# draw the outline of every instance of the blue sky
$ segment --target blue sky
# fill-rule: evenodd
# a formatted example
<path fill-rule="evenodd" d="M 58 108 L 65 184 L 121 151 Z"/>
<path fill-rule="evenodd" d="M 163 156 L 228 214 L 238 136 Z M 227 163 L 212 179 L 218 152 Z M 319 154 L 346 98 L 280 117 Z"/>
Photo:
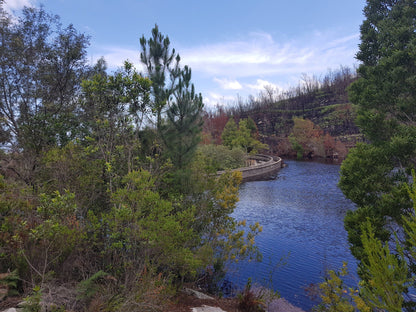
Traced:
<path fill-rule="evenodd" d="M 365 5 L 365 0 L 263 0 L 250 1 L 220 0 L 201 1 L 195 0 L 160 1 L 142 0 L 5 0 L 6 9 L 13 13 L 24 5 L 35 6 L 43 4 L 46 10 L 60 16 L 64 25 L 71 23 L 80 31 L 91 36 L 91 44 L 89 48 L 89 58 L 94 61 L 103 55 L 111 69 L 115 69 L 127 59 L 131 61 L 141 70 L 139 59 L 139 38 L 143 35 L 149 38 L 152 27 L 157 23 L 161 32 L 169 36 L 172 45 L 181 56 L 181 65 L 188 65 L 192 68 L 193 80 L 197 91 L 203 94 L 205 105 L 210 106 L 235 102 L 238 96 L 244 99 L 250 95 L 257 96 L 267 84 L 279 91 L 297 85 L 303 75 L 321 77 L 330 69 L 335 70 L 342 65 L 351 67 L 358 64 L 354 57 L 357 51 L 359 42 L 359 27 L 363 20 L 362 11 Z"/>

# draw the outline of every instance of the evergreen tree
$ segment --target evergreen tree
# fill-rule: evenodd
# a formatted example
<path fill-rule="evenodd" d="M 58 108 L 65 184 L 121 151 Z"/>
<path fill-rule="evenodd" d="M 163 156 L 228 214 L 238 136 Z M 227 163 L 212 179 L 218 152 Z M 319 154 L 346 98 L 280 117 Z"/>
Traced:
<path fill-rule="evenodd" d="M 361 40 L 360 49 L 357 55 L 357 59 L 362 62 L 358 70 L 360 77 L 357 82 L 353 83 L 350 90 L 351 100 L 360 106 L 358 123 L 368 139 L 375 145 L 382 145 L 396 137 L 408 138 L 413 133 L 416 119 L 415 103 L 416 95 L 415 63 L 416 59 L 416 36 L 415 32 L 416 26 L 416 3 L 410 0 L 390 1 L 380 1 L 370 0 L 364 10 L 366 18 L 361 27 Z M 411 141 L 409 148 L 413 149 L 415 142 Z"/>
<path fill-rule="evenodd" d="M 167 120 L 165 128 L 163 138 L 173 163 L 177 168 L 181 169 L 189 163 L 193 156 L 200 141 L 200 133 L 202 129 L 202 119 L 201 114 L 203 106 L 202 98 L 201 94 L 195 94 L 194 85 L 190 83 L 191 77 L 191 69 L 185 66 L 178 82 L 177 89 L 174 94 L 175 100 L 169 108 L 167 112 Z"/>
<path fill-rule="evenodd" d="M 159 32 L 157 24 L 152 30 L 152 37 L 146 41 L 144 35 L 140 40 L 142 51 L 140 55 L 142 63 L 145 65 L 149 79 L 151 80 L 151 103 L 152 111 L 156 119 L 156 127 L 160 141 L 166 150 L 165 154 L 171 159 L 176 169 L 183 169 L 190 161 L 200 140 L 199 135 L 202 129 L 202 121 L 201 114 L 203 106 L 202 100 L 202 96 L 195 93 L 194 87 L 191 83 L 191 70 L 187 65 L 183 69 L 179 66 L 180 58 L 174 49 L 170 49 L 170 41 L 168 37 L 163 35 Z"/>
<path fill-rule="evenodd" d="M 149 78 L 152 82 L 152 86 L 151 89 L 153 98 L 152 107 L 153 113 L 156 117 L 156 121 L 157 129 L 160 130 L 162 123 L 162 114 L 169 102 L 171 96 L 175 90 L 176 86 L 176 81 L 180 74 L 179 64 L 180 60 L 180 56 L 176 53 L 175 48 L 171 50 L 169 37 L 165 36 L 160 33 L 157 25 L 152 30 L 152 38 L 146 39 L 143 35 L 140 40 L 141 50 L 140 57 L 141 61 L 145 67 Z"/>
<path fill-rule="evenodd" d="M 237 137 L 238 129 L 237 125 L 234 120 L 233 118 L 230 118 L 226 124 L 221 135 L 222 144 L 230 148 L 233 148 L 233 140 Z"/>
<path fill-rule="evenodd" d="M 381 1 L 377 0 L 368 0 L 364 12 L 366 18 L 361 27 L 361 43 L 357 58 L 361 63 L 358 70 L 360 78 L 350 86 L 350 98 L 359 108 L 357 121 L 368 142 L 359 145 L 351 151 L 341 168 L 340 187 L 346 196 L 354 201 L 359 206 L 355 211 L 351 211 L 346 215 L 345 223 L 354 256 L 363 261 L 367 259 L 369 245 L 363 241 L 363 224 L 369 218 L 375 239 L 385 242 L 392 239 L 392 228 L 399 232 L 403 225 L 403 215 L 412 214 L 412 205 L 406 187 L 410 177 L 410 170 L 416 166 L 416 32 L 416 3 L 412 0 Z M 365 271 L 361 265 L 360 275 L 365 279 L 369 279 Z M 409 275 L 415 266 L 409 266 Z M 414 262 L 408 257 L 406 261 Z"/>

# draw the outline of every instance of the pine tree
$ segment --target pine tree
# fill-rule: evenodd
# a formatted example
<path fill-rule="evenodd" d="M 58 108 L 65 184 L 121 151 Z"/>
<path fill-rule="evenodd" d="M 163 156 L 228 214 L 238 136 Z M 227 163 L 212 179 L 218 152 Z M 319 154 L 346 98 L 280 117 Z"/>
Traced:
<path fill-rule="evenodd" d="M 140 40 L 140 43 L 142 51 L 140 54 L 140 59 L 147 71 L 148 77 L 152 82 L 153 108 L 152 106 L 153 113 L 156 117 L 156 123 L 158 131 L 161 128 L 163 112 L 168 104 L 171 96 L 174 92 L 176 87 L 176 81 L 180 75 L 180 67 L 179 69 L 180 56 L 176 53 L 175 48 L 171 50 L 169 37 L 160 33 L 157 25 L 152 30 L 152 38 L 146 39 L 143 35 Z"/>
<path fill-rule="evenodd" d="M 179 169 L 183 168 L 189 163 L 193 156 L 200 139 L 199 135 L 202 129 L 202 116 L 201 116 L 203 105 L 201 94 L 195 94 L 194 85 L 190 83 L 191 79 L 191 69 L 185 66 L 181 73 L 181 76 L 178 82 L 177 88 L 174 94 L 175 100 L 167 111 L 167 120 L 163 130 L 163 140 L 168 149 L 168 152 L 174 165 Z"/>

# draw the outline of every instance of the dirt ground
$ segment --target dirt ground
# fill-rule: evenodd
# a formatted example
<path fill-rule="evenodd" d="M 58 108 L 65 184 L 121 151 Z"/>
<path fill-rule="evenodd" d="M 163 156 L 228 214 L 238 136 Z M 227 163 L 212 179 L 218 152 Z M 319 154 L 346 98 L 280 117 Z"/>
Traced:
<path fill-rule="evenodd" d="M 19 303 L 23 301 L 23 298 L 19 297 L 7 297 L 5 300 L 1 301 L 0 302 L 0 311 L 4 311 L 10 308 L 15 308 L 18 304 Z"/>
<path fill-rule="evenodd" d="M 193 307 L 201 307 L 205 305 L 213 307 L 218 307 L 227 312 L 244 312 L 238 308 L 238 298 L 217 298 L 213 300 L 207 300 L 197 299 L 196 297 L 185 294 L 180 294 L 173 303 L 166 307 L 166 312 L 191 312 Z M 283 298 L 278 299 L 274 300 L 267 306 L 267 312 L 304 312 L 302 309 L 295 307 Z"/>
<path fill-rule="evenodd" d="M 193 307 L 200 307 L 204 305 L 215 307 L 219 307 L 223 310 L 227 312 L 241 312 L 238 308 L 238 302 L 237 298 L 215 298 L 214 300 L 200 299 L 193 296 L 182 293 L 170 304 L 166 307 L 166 311 L 173 312 L 191 312 Z"/>

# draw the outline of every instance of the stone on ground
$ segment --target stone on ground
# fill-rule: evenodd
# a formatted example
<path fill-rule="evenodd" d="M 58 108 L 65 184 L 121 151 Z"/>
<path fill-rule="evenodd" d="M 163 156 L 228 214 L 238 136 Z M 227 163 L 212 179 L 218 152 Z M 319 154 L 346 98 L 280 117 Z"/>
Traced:
<path fill-rule="evenodd" d="M 203 293 L 189 288 L 185 288 L 184 291 L 186 294 L 191 295 L 199 299 L 214 300 L 214 298 Z"/>
<path fill-rule="evenodd" d="M 218 307 L 213 307 L 205 305 L 201 306 L 203 307 L 198 307 L 192 308 L 192 312 L 227 312 Z"/>
<path fill-rule="evenodd" d="M 270 302 L 268 306 L 268 311 L 271 312 L 304 312 L 303 310 L 290 304 L 288 301 L 283 298 L 279 298 Z"/>

